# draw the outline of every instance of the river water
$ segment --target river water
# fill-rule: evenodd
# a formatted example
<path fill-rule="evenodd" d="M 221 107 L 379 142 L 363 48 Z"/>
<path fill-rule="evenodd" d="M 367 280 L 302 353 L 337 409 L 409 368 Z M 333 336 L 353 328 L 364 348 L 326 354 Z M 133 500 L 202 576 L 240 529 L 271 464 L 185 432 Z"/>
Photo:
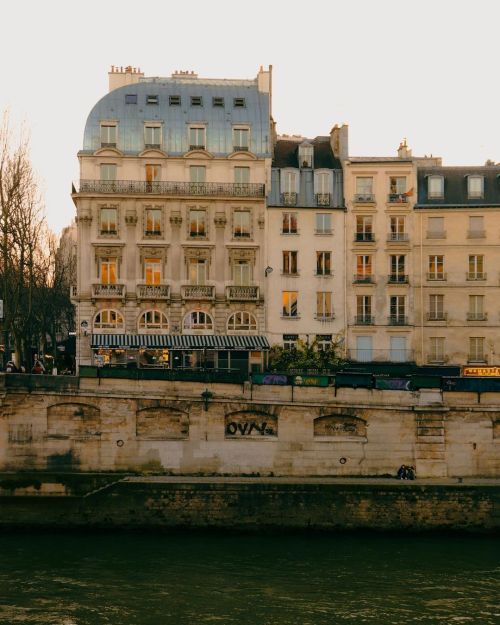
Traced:
<path fill-rule="evenodd" d="M 498 625 L 500 621 L 500 551 L 498 541 L 485 537 L 377 535 L 363 534 L 310 535 L 298 534 L 258 535 L 211 533 L 140 534 L 136 533 L 6 533 L 0 535 L 0 624 L 75 625 L 354 625 L 459 624 Z"/>

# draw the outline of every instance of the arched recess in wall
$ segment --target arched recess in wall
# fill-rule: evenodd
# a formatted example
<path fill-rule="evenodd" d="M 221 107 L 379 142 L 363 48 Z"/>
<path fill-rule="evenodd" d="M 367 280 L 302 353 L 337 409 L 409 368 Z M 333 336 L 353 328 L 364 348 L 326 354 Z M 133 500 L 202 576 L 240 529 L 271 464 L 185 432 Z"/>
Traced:
<path fill-rule="evenodd" d="M 101 434 L 100 429 L 100 409 L 90 404 L 71 402 L 52 405 L 47 408 L 47 433 L 49 437 L 62 439 L 77 438 L 86 438 L 90 439 L 99 438 Z"/>
<path fill-rule="evenodd" d="M 363 419 L 354 416 L 338 414 L 332 414 L 314 418 L 314 439 L 347 439 L 357 440 L 361 442 L 366 441 L 367 432 L 366 423 Z"/>
<path fill-rule="evenodd" d="M 183 440 L 189 438 L 189 416 L 186 412 L 171 407 L 163 406 L 154 406 L 141 409 L 136 412 L 136 437 L 141 440 Z"/>
<path fill-rule="evenodd" d="M 271 438 L 275 440 L 278 436 L 278 416 L 258 411 L 253 411 L 247 410 L 245 411 L 238 411 L 225 415 L 225 437 L 232 439 L 256 439 L 263 440 Z"/>

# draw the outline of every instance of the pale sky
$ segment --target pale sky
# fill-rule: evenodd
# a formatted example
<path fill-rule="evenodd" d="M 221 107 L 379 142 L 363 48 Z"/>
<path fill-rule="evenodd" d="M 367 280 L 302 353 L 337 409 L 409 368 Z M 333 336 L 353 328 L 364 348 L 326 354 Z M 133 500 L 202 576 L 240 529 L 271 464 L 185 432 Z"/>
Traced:
<path fill-rule="evenodd" d="M 394 155 L 402 137 L 406 137 L 414 155 L 432 154 L 442 156 L 445 165 L 483 165 L 487 158 L 500 162 L 500 81 L 498 72 L 500 4 L 497 0 L 299 0 L 225 0 L 199 1 L 150 0 L 143 2 L 124 0 L 20 0 L 1 3 L 0 66 L 4 81 L 0 90 L 0 112 L 9 107 L 14 124 L 24 120 L 31 131 L 32 161 L 43 183 L 49 225 L 57 232 L 70 223 L 75 213 L 70 195 L 71 181 L 78 178 L 77 152 L 82 144 L 85 121 L 93 105 L 107 92 L 109 66 L 139 66 L 146 76 L 169 76 L 175 70 L 192 70 L 205 78 L 255 78 L 260 65 L 273 65 L 273 115 L 280 133 L 299 134 L 310 137 L 327 134 L 335 123 L 348 123 L 350 155 Z"/>

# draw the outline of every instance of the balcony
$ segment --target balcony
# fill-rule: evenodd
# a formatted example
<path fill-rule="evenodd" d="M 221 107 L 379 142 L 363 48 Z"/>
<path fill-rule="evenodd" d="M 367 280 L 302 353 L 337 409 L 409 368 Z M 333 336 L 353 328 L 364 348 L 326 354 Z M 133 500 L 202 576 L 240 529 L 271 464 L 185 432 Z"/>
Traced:
<path fill-rule="evenodd" d="M 467 315 L 467 321 L 486 321 L 487 319 L 487 313 L 485 312 L 468 312 Z"/>
<path fill-rule="evenodd" d="M 372 193 L 356 193 L 354 196 L 354 202 L 357 203 L 374 203 L 375 201 L 375 195 Z"/>
<path fill-rule="evenodd" d="M 181 288 L 181 295 L 184 300 L 213 300 L 215 296 L 215 287 L 206 285 L 183 285 Z"/>
<path fill-rule="evenodd" d="M 360 325 L 364 326 L 369 325 L 374 325 L 375 321 L 373 316 L 369 315 L 356 315 L 354 318 L 354 325 Z"/>
<path fill-rule="evenodd" d="M 254 302 L 259 299 L 259 287 L 255 286 L 227 286 L 226 289 L 226 296 L 229 301 L 247 301 Z"/>
<path fill-rule="evenodd" d="M 355 235 L 354 241 L 357 242 L 371 242 L 369 243 L 375 242 L 375 237 L 374 233 L 370 232 L 356 232 Z"/>
<path fill-rule="evenodd" d="M 108 299 L 119 298 L 124 299 L 126 292 L 126 288 L 124 284 L 92 284 L 92 298 L 97 298 Z"/>
<path fill-rule="evenodd" d="M 375 280 L 373 275 L 371 274 L 354 274 L 353 279 L 353 283 L 358 284 L 374 284 Z"/>
<path fill-rule="evenodd" d="M 400 204 L 408 203 L 408 197 L 405 192 L 401 193 L 392 193 L 388 194 L 388 200 L 387 198 L 388 203 L 395 204 L 393 203 Z"/>
<path fill-rule="evenodd" d="M 388 325 L 393 326 L 404 326 L 408 325 L 408 317 L 404 315 L 390 315 L 388 318 Z"/>
<path fill-rule="evenodd" d="M 333 276 L 333 271 L 332 271 L 328 269 L 321 269 L 315 271 L 314 274 L 317 277 L 324 277 L 328 278 Z"/>
<path fill-rule="evenodd" d="M 155 300 L 168 300 L 170 296 L 170 285 L 154 285 L 138 284 L 136 291 L 137 299 L 140 300 L 144 299 Z"/>
<path fill-rule="evenodd" d="M 233 151 L 235 152 L 240 151 L 249 151 L 249 147 L 248 146 L 240 145 L 233 145 Z"/>
<path fill-rule="evenodd" d="M 329 322 L 334 320 L 336 315 L 332 312 L 329 313 L 325 313 L 321 314 L 320 313 L 316 313 L 315 318 L 317 321 L 324 322 Z"/>
<path fill-rule="evenodd" d="M 150 144 L 145 144 L 145 149 L 152 149 L 161 150 L 161 144 L 159 143 L 152 143 Z"/>
<path fill-rule="evenodd" d="M 388 277 L 388 283 L 391 284 L 408 284 L 409 280 L 409 276 L 408 275 L 400 274 L 389 274 Z"/>
<path fill-rule="evenodd" d="M 447 279 L 447 274 L 444 272 L 428 272 L 426 275 L 428 281 L 446 281 Z"/>
<path fill-rule="evenodd" d="M 469 230 L 467 233 L 467 238 L 472 239 L 486 238 L 486 234 L 485 230 Z"/>
<path fill-rule="evenodd" d="M 409 240 L 409 234 L 407 233 L 398 233 L 390 232 L 387 237 L 387 241 L 390 242 L 408 242 Z"/>
<path fill-rule="evenodd" d="M 197 150 L 205 150 L 206 148 L 207 147 L 203 144 L 190 144 L 189 149 L 190 151 Z"/>
<path fill-rule="evenodd" d="M 435 311 L 437 312 L 428 312 L 427 315 L 427 321 L 446 321 L 447 319 L 447 313 L 439 311 Z"/>
<path fill-rule="evenodd" d="M 414 355 L 412 350 L 406 349 L 368 349 L 352 349 L 348 350 L 348 359 L 352 361 L 361 362 L 414 362 Z"/>
<path fill-rule="evenodd" d="M 486 280 L 487 276 L 488 275 L 484 272 L 479 272 L 475 271 L 477 272 L 466 272 L 466 280 L 469 281 L 482 281 Z"/>
<path fill-rule="evenodd" d="M 316 193 L 315 197 L 316 201 L 316 205 L 320 207 L 322 206 L 325 207 L 329 207 L 331 203 L 331 197 L 330 193 Z"/>
<path fill-rule="evenodd" d="M 281 194 L 281 201 L 283 205 L 288 206 L 296 206 L 297 202 L 297 193 L 293 192 L 286 192 Z"/>
<path fill-rule="evenodd" d="M 74 185 L 77 193 L 106 194 L 124 194 L 128 195 L 145 194 L 172 196 L 184 196 L 241 197 L 264 198 L 264 184 L 256 183 L 228 183 L 206 182 L 183 182 L 120 180 L 107 181 L 95 180 L 82 180 Z"/>

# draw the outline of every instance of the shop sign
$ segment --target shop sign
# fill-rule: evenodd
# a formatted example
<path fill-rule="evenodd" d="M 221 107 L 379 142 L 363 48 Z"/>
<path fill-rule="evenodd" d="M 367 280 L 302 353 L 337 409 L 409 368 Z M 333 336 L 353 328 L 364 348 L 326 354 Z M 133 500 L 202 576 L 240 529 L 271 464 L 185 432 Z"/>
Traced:
<path fill-rule="evenodd" d="M 328 386 L 329 380 L 327 376 L 301 375 L 296 375 L 293 380 L 294 385 L 299 386 L 309 386 L 324 387 Z"/>
<path fill-rule="evenodd" d="M 500 367 L 496 366 L 466 366 L 462 368 L 462 376 L 467 377 L 500 377 Z"/>

